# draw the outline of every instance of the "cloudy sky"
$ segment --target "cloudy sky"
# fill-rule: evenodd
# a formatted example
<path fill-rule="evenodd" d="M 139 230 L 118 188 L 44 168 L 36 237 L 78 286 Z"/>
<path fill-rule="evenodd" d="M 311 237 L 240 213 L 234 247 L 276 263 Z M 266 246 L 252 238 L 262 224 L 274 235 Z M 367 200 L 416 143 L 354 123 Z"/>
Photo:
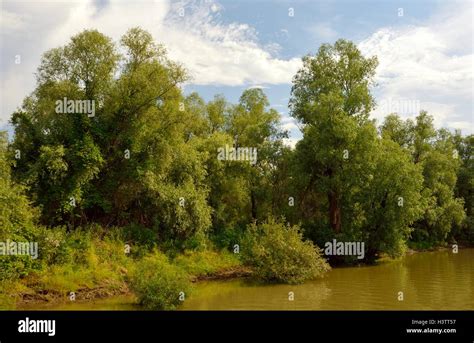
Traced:
<path fill-rule="evenodd" d="M 291 144 L 301 136 L 296 124 L 289 115 L 287 107 L 292 77 L 301 65 L 301 57 L 309 53 L 314 54 L 322 43 L 332 43 L 340 37 L 354 41 L 367 56 L 377 55 L 380 63 L 376 77 L 377 85 L 373 90 L 378 106 L 372 115 L 380 121 L 389 112 L 398 112 L 403 118 L 413 118 L 421 108 L 434 116 L 436 125 L 451 129 L 460 128 L 464 134 L 473 133 L 474 112 L 473 103 L 473 1 L 461 1 L 374 1 L 327 0 L 321 1 L 253 1 L 249 0 L 225 1 L 202 0 L 198 1 L 135 0 L 125 1 L 108 0 L 60 1 L 1 1 L 0 21 L 1 73 L 0 98 L 0 129 L 9 129 L 8 121 L 12 112 L 35 87 L 35 72 L 42 54 L 48 49 L 66 44 L 71 36 L 87 28 L 95 28 L 117 40 L 131 27 L 140 26 L 152 33 L 156 40 L 165 45 L 171 58 L 184 64 L 193 78 L 185 87 L 185 92 L 197 91 L 207 100 L 220 93 L 235 103 L 243 90 L 250 87 L 262 87 L 269 98 L 272 106 L 282 114 L 282 126 L 291 132 Z"/>

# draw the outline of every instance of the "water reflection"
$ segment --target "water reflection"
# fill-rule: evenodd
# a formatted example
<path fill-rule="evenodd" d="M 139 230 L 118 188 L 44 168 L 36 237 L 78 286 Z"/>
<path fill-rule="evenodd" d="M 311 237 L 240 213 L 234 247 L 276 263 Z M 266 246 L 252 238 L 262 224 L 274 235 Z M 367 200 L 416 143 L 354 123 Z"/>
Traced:
<path fill-rule="evenodd" d="M 307 310 L 311 309 L 332 310 L 364 310 L 404 309 L 408 310 L 449 309 L 474 309 L 474 249 L 463 249 L 457 254 L 447 251 L 416 253 L 400 260 L 383 263 L 373 266 L 342 268 L 334 269 L 323 279 L 295 286 L 287 285 L 256 285 L 240 280 L 224 282 L 211 282 L 201 283 L 193 296 L 188 299 L 182 308 L 200 310 L 212 309 L 219 310 L 226 309 L 285 310 L 294 309 Z M 294 301 L 288 301 L 288 292 L 294 292 Z M 399 292 L 403 292 L 403 301 L 398 300 Z"/>

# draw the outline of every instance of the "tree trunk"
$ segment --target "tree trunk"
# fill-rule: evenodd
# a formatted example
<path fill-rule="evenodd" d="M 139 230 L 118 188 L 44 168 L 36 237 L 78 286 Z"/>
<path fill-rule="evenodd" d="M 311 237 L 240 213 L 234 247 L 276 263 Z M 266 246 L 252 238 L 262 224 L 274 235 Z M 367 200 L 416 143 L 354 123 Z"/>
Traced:
<path fill-rule="evenodd" d="M 256 201 L 255 195 L 253 191 L 251 191 L 251 213 L 252 219 L 254 222 L 257 218 L 257 214 Z"/>
<path fill-rule="evenodd" d="M 341 232 L 341 213 L 340 206 L 337 195 L 336 193 L 332 191 L 328 193 L 329 207 L 329 214 L 330 224 L 333 231 L 337 233 Z"/>

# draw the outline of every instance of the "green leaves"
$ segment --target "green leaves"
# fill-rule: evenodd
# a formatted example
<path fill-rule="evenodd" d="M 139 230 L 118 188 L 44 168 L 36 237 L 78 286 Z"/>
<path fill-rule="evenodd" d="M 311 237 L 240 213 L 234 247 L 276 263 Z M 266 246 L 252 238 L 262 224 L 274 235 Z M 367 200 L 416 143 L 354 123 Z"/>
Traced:
<path fill-rule="evenodd" d="M 253 267 L 255 271 L 255 276 L 266 281 L 280 282 L 294 284 L 301 283 L 307 280 L 313 279 L 321 276 L 331 268 L 321 256 L 319 250 L 309 241 L 304 241 L 299 226 L 285 226 L 284 222 L 275 220 L 271 218 L 260 225 L 250 225 L 243 239 L 242 246 L 243 255 L 245 263 Z"/>
<path fill-rule="evenodd" d="M 324 44 L 319 48 L 318 53 L 314 56 L 309 55 L 303 58 L 303 68 L 299 70 L 293 81 L 292 96 L 290 102 L 290 108 L 294 116 L 305 124 L 314 123 L 320 115 L 342 113 L 351 116 L 355 116 L 363 120 L 367 118 L 374 105 L 374 101 L 369 91 L 375 71 L 378 63 L 376 57 L 365 58 L 352 42 L 340 39 L 334 45 Z"/>
<path fill-rule="evenodd" d="M 67 174 L 68 168 L 68 163 L 64 159 L 65 154 L 65 150 L 62 145 L 56 146 L 49 146 L 43 145 L 40 149 L 39 163 L 38 168 L 41 173 L 43 178 L 52 180 L 47 182 L 52 184 L 52 185 L 56 184 L 61 183 Z"/>
<path fill-rule="evenodd" d="M 127 32 L 121 39 L 121 43 L 127 50 L 127 62 L 128 68 L 133 69 L 146 62 L 150 62 L 161 58 L 165 58 L 165 54 L 166 52 L 163 46 L 155 43 L 151 34 L 137 27 L 127 30 Z"/>
<path fill-rule="evenodd" d="M 117 47 L 111 39 L 95 30 L 86 30 L 73 37 L 68 45 L 46 52 L 38 70 L 38 86 L 33 95 L 26 100 L 23 109 L 13 116 L 16 138 L 12 146 L 22 151 L 23 158 L 18 161 L 14 176 L 19 180 L 29 184 L 37 204 L 43 207 L 43 221 L 55 224 L 66 222 L 75 226 L 74 218 L 79 217 L 83 221 L 103 221 L 120 223 L 137 221 L 150 226 L 160 218 L 160 230 L 176 227 L 175 231 L 183 239 L 209 226 L 210 210 L 206 203 L 207 190 L 203 182 L 205 175 L 201 155 L 193 144 L 186 144 L 190 133 L 202 135 L 205 125 L 203 115 L 199 113 L 192 96 L 185 100 L 178 86 L 187 78 L 183 68 L 167 59 L 163 47 L 154 43 L 150 34 L 138 28 L 132 28 L 120 40 L 126 56 L 117 55 Z M 96 112 L 94 118 L 81 113 L 56 113 L 54 103 L 64 98 L 94 101 Z M 187 208 L 177 205 L 181 196 L 187 197 Z M 190 121 L 197 124 L 190 130 Z"/>
<path fill-rule="evenodd" d="M 28 186 L 28 195 L 41 210 L 41 221 L 50 225 L 67 224 L 73 227 L 92 222 L 123 226 L 133 224 L 153 229 L 159 240 L 167 240 L 178 247 L 186 247 L 187 242 L 200 242 L 206 235 L 244 229 L 251 222 L 261 223 L 270 215 L 286 215 L 291 223 L 302 223 L 305 235 L 321 245 L 329 239 L 364 240 L 368 250 L 365 255 L 372 259 L 383 253 L 395 256 L 402 253 L 408 238 L 446 242 L 453 227 L 464 230 L 472 221 L 472 135 L 469 139 L 433 128 L 433 119 L 424 111 L 414 120 L 403 121 L 395 114 L 388 115 L 377 135 L 377 127 L 367 117 L 375 104 L 370 91 L 378 59 L 364 57 L 353 42 L 339 40 L 333 45 L 322 45 L 316 55 L 303 57 L 303 67 L 295 76 L 289 105 L 292 115 L 300 122 L 303 136 L 294 150 L 284 146 L 283 139 L 288 136 L 280 127 L 280 114 L 270 107 L 268 99 L 262 90 L 257 88 L 244 90 L 237 104 L 231 104 L 221 95 L 206 103 L 196 92 L 184 96 L 180 86 L 189 78 L 183 66 L 168 59 L 164 47 L 154 42 L 151 34 L 139 28 L 132 28 L 117 43 L 95 30 L 86 30 L 72 37 L 69 43 L 45 53 L 37 72 L 37 87 L 11 119 L 16 133 L 11 149 L 22 154 L 16 159 L 12 178 L 17 182 Z M 218 151 L 224 147 L 252 149 L 257 152 L 255 162 L 218 159 Z M 94 116 L 76 109 L 58 114 L 55 103 L 65 98 L 94 104 Z M 0 173 L 10 180 L 9 163 L 6 159 L 0 165 Z M 292 233 L 287 237 L 279 232 L 274 237 L 293 239 L 300 234 Z M 2 184 L 5 189 L 13 187 L 9 181 Z M 20 191 L 15 190 L 12 194 L 21 198 Z M 465 220 L 464 205 L 470 220 Z M 281 250 L 294 248 L 282 245 Z"/>
<path fill-rule="evenodd" d="M 131 287 L 138 297 L 139 301 L 146 309 L 153 310 L 171 310 L 176 308 L 185 298 L 188 294 L 191 288 L 188 276 L 182 269 L 170 263 L 167 256 L 156 250 L 142 259 L 132 271 L 130 279 Z"/>
<path fill-rule="evenodd" d="M 410 120 L 402 121 L 397 115 L 388 116 L 381 128 L 382 135 L 392 139 L 405 148 L 407 152 L 411 154 L 412 160 L 422 171 L 423 177 L 423 187 L 421 193 L 420 205 L 422 206 L 422 216 L 415 222 L 412 237 L 415 242 L 426 241 L 431 245 L 444 244 L 453 228 L 460 226 L 465 218 L 464 208 L 463 210 L 464 200 L 455 197 L 455 187 L 460 165 L 459 153 L 455 148 L 453 135 L 443 129 L 435 130 L 432 117 L 428 115 L 426 111 L 421 111 L 414 123 Z"/>

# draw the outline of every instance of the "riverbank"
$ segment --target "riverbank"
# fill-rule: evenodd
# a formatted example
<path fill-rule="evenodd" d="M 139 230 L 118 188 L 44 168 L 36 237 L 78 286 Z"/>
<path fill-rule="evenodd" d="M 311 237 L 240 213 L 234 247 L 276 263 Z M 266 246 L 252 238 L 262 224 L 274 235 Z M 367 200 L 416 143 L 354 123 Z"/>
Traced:
<path fill-rule="evenodd" d="M 326 274 L 324 278 L 295 285 L 254 283 L 250 277 L 222 279 L 203 279 L 195 282 L 193 294 L 178 308 L 182 310 L 322 310 L 434 310 L 458 310 L 474 308 L 474 300 L 470 295 L 474 291 L 471 281 L 474 276 L 474 249 L 466 248 L 455 254 L 448 249 L 412 254 L 408 254 L 403 258 L 371 265 L 335 268 Z M 41 303 L 21 309 L 62 310 L 143 310 L 134 294 L 126 294 L 85 301 L 67 302 L 53 304 Z M 399 291 L 404 291 L 404 301 L 397 300 Z M 289 301 L 288 292 L 293 292 L 295 300 Z"/>
<path fill-rule="evenodd" d="M 409 247 L 406 252 L 405 255 L 411 255 L 419 253 L 428 252 L 432 252 L 447 251 L 456 252 L 463 249 L 474 249 L 474 244 L 464 243 L 454 243 L 452 244 L 448 244 L 444 246 L 426 247 Z"/>
<path fill-rule="evenodd" d="M 41 287 L 39 281 L 51 272 L 35 273 L 21 280 L 6 285 L 4 289 L 4 300 L 2 309 L 19 309 L 49 306 L 53 307 L 72 302 L 85 302 L 117 297 L 136 297 L 130 287 L 128 271 L 124 268 L 120 270 L 120 275 L 115 275 L 115 280 L 108 279 L 98 280 L 89 287 L 81 287 L 78 283 L 77 287 L 72 287 L 73 291 L 67 291 L 58 283 Z M 231 256 L 229 252 L 205 251 L 203 252 L 187 252 L 176 257 L 173 262 L 185 271 L 190 282 L 194 284 L 198 282 L 216 280 L 222 281 L 248 277 L 252 275 L 252 270 L 241 264 L 238 258 Z M 61 280 L 66 283 L 73 280 Z M 5 296 L 10 299 L 5 300 Z"/>
<path fill-rule="evenodd" d="M 90 289 L 79 289 L 75 294 L 74 300 L 71 300 L 70 296 L 55 292 L 48 292 L 42 291 L 33 293 L 29 292 L 18 295 L 18 300 L 15 305 L 15 309 L 32 309 L 39 308 L 43 309 L 60 307 L 65 306 L 71 306 L 75 308 L 72 302 L 76 303 L 77 307 L 87 309 L 87 303 L 104 303 L 109 304 L 109 299 L 112 306 L 115 302 L 112 299 L 126 299 L 126 303 L 138 305 L 138 300 L 135 294 L 130 289 L 127 283 L 124 282 L 123 287 L 117 290 L 111 289 L 104 287 L 98 287 Z M 226 269 L 217 270 L 211 274 L 195 275 L 190 275 L 190 281 L 195 284 L 200 282 L 219 281 L 226 281 L 249 278 L 252 274 L 252 269 L 241 265 Z"/>
<path fill-rule="evenodd" d="M 153 231 L 144 227 L 104 228 L 96 225 L 69 231 L 62 228 L 38 228 L 34 235 L 39 238 L 40 253 L 38 259 L 32 262 L 28 255 L 18 261 L 30 265 L 14 264 L 10 274 L 0 275 L 0 309 L 12 309 L 31 304 L 69 302 L 98 299 L 133 293 L 145 309 L 160 310 L 170 310 L 178 308 L 193 292 L 193 285 L 204 280 L 223 280 L 253 276 L 265 283 L 299 283 L 322 276 L 330 268 L 313 243 L 303 239 L 299 226 L 287 227 L 283 222 L 271 220 L 259 226 L 251 225 L 235 246 L 245 246 L 243 253 L 236 247 L 231 251 L 207 237 L 187 243 L 163 240 Z M 3 262 L 8 263 L 13 260 L 4 258 Z"/>
<path fill-rule="evenodd" d="M 33 274 L 8 288 L 9 292 L 8 296 L 12 298 L 9 305 L 3 309 L 17 309 L 54 308 L 64 306 L 69 306 L 73 302 L 85 308 L 88 302 L 108 303 L 108 299 L 127 299 L 127 303 L 137 302 L 136 296 L 130 288 L 126 280 L 127 270 L 123 268 L 120 272 L 122 276 L 121 283 L 111 283 L 109 279 L 100 281 L 92 287 L 75 288 L 74 297 L 71 297 L 71 293 L 64 292 L 64 288 L 42 287 L 38 288 L 38 279 L 41 279 L 41 275 Z M 253 273 L 252 269 L 241 264 L 239 260 L 230 258 L 226 252 L 224 257 L 215 252 L 195 253 L 188 252 L 175 258 L 179 265 L 188 272 L 190 282 L 197 286 L 211 282 L 240 282 L 251 277 Z M 414 250 L 409 248 L 405 256 L 429 252 L 437 252 L 450 251 L 451 247 L 438 247 L 434 248 Z M 375 265 L 380 265 L 386 262 L 393 262 L 393 259 L 383 258 Z M 473 247 L 462 245 L 458 249 L 468 249 Z M 217 264 L 213 264 L 209 261 L 222 261 Z M 335 267 L 335 269 L 348 269 Z"/>
<path fill-rule="evenodd" d="M 109 298 L 117 296 L 135 294 L 131 286 L 134 280 L 141 277 L 140 273 L 135 272 L 145 260 L 155 260 L 158 264 L 157 268 L 166 267 L 161 273 L 163 277 L 170 284 L 162 285 L 167 287 L 173 285 L 174 271 L 181 273 L 186 284 L 209 279 L 222 279 L 246 276 L 250 273 L 249 269 L 244 267 L 238 255 L 232 253 L 225 249 L 217 249 L 210 241 L 202 249 L 188 250 L 178 250 L 171 247 L 160 249 L 155 235 L 143 228 L 132 229 L 116 228 L 87 227 L 69 233 L 60 228 L 46 230 L 37 235 L 43 239 L 40 243 L 40 257 L 26 268 L 24 264 L 17 267 L 17 272 L 0 280 L 0 309 L 12 309 L 44 304 L 57 304 L 75 301 L 85 301 Z M 24 261 L 29 262 L 27 255 Z M 166 255 L 160 251 L 167 251 Z"/>
<path fill-rule="evenodd" d="M 0 282 L 0 309 L 8 309 L 41 307 L 46 304 L 55 305 L 73 302 L 84 302 L 112 298 L 119 296 L 156 299 L 162 296 L 156 289 L 169 289 L 171 293 L 165 295 L 154 308 L 178 308 L 183 300 L 176 301 L 178 293 L 185 300 L 193 293 L 193 288 L 203 282 L 238 280 L 255 276 L 255 278 L 267 275 L 291 275 L 294 263 L 284 263 L 285 251 L 295 251 L 285 245 L 277 248 L 274 241 L 285 243 L 292 240 L 280 236 L 281 232 L 288 232 L 275 225 L 276 231 L 270 230 L 271 234 L 279 239 L 268 239 L 273 256 L 265 255 L 267 262 L 263 263 L 260 253 L 271 250 L 257 246 L 256 254 L 245 259 L 241 254 L 218 248 L 210 241 L 202 244 L 203 248 L 178 250 L 169 247 L 160 249 L 152 234 L 140 228 L 142 236 L 137 237 L 137 231 L 129 231 L 117 228 L 106 230 L 98 227 L 66 233 L 60 230 L 48 230 L 43 242 L 42 259 L 43 264 L 19 279 Z M 451 247 L 436 247 L 429 251 L 451 251 Z M 293 282 L 277 282 L 263 279 L 261 284 L 281 284 Z M 422 251 L 420 250 L 408 249 L 406 257 Z M 385 257 L 378 261 L 382 263 L 393 259 Z M 256 261 L 263 266 L 251 267 Z M 259 244 L 266 241 L 258 239 Z"/>

